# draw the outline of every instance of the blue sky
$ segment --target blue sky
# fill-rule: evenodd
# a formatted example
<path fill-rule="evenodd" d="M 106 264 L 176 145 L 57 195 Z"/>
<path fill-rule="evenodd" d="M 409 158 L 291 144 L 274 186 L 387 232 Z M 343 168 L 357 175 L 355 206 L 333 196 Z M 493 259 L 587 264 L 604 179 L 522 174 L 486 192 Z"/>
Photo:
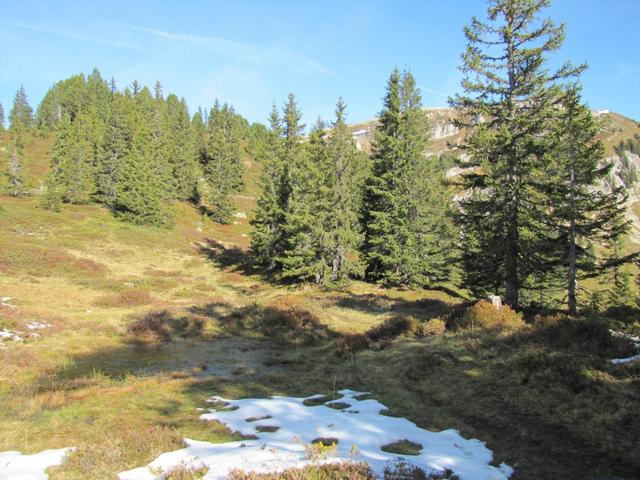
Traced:
<path fill-rule="evenodd" d="M 273 101 L 280 105 L 289 91 L 296 94 L 308 125 L 319 116 L 331 119 L 335 102 L 341 94 L 348 103 L 350 122 L 372 118 L 380 108 L 385 81 L 394 65 L 410 68 L 422 89 L 425 106 L 444 106 L 447 98 L 459 88 L 459 56 L 464 46 L 462 27 L 474 15 L 483 16 L 486 6 L 482 0 L 348 1 L 138 1 L 60 1 L 0 0 L 0 99 L 7 115 L 16 89 L 23 83 L 34 108 L 55 81 L 98 67 L 105 78 L 114 77 L 121 88 L 135 79 L 150 86 L 159 79 L 166 90 L 185 97 L 193 112 L 199 105 L 209 108 L 216 97 L 235 105 L 237 111 L 252 121 L 265 121 Z M 590 68 L 583 76 L 584 96 L 593 109 L 610 109 L 640 121 L 640 0 L 556 0 L 547 12 L 555 21 L 567 23 L 567 40 L 556 61 L 589 62 Z"/>

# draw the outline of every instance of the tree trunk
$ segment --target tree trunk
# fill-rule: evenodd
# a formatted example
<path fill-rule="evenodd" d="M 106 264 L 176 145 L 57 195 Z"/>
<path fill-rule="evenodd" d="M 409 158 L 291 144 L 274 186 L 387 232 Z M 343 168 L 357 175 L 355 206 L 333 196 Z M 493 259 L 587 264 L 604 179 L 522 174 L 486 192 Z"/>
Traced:
<path fill-rule="evenodd" d="M 575 315 L 577 310 L 576 301 L 576 236 L 575 213 L 576 204 L 575 195 L 576 182 L 575 173 L 575 157 L 573 133 L 573 123 L 571 113 L 569 111 L 569 134 L 571 162 L 570 179 L 570 210 L 569 243 L 569 261 L 567 278 L 568 284 L 568 295 L 567 304 L 569 313 Z"/>

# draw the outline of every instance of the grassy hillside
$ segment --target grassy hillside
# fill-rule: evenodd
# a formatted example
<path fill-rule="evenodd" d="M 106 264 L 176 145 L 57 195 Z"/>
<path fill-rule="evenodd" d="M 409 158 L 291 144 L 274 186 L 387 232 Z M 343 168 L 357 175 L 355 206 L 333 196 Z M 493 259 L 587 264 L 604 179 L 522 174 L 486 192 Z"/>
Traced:
<path fill-rule="evenodd" d="M 172 230 L 134 226 L 118 221 L 102 206 L 66 206 L 60 214 L 41 209 L 37 195 L 18 199 L 0 195 L 0 297 L 11 297 L 0 309 L 0 328 L 25 331 L 28 322 L 45 322 L 52 325 L 19 343 L 7 342 L 0 350 L 0 450 L 34 451 L 75 445 L 78 449 L 63 466 L 52 469 L 51 479 L 114 479 L 117 472 L 143 465 L 163 452 L 181 447 L 183 437 L 222 442 L 238 437 L 218 424 L 198 421 L 198 408 L 207 406 L 206 399 L 215 393 L 232 399 L 246 396 L 334 394 L 341 388 L 369 391 L 392 409 L 389 414 L 405 416 L 421 426 L 436 430 L 456 428 L 465 436 L 480 438 L 495 452 L 495 463 L 505 462 L 516 468 L 516 479 L 586 478 L 596 475 L 619 475 L 630 480 L 640 467 L 640 447 L 637 443 L 640 365 L 611 365 L 608 359 L 633 353 L 630 343 L 611 338 L 604 323 L 596 321 L 569 322 L 547 317 L 508 334 L 454 328 L 467 300 L 455 291 L 383 289 L 357 281 L 339 290 L 277 285 L 251 271 L 247 261 L 248 219 L 236 217 L 231 225 L 213 225 L 188 204 L 178 204 L 177 224 Z M 36 189 L 47 167 L 51 139 L 29 138 L 24 169 L 29 186 Z M 249 212 L 255 202 L 258 165 L 249 159 L 247 191 L 237 199 L 238 211 Z M 373 335 L 391 317 L 406 326 L 399 335 Z M 448 325 L 444 334 L 424 335 L 423 326 L 432 319 L 441 319 Z M 357 352 L 364 331 L 376 340 Z"/>

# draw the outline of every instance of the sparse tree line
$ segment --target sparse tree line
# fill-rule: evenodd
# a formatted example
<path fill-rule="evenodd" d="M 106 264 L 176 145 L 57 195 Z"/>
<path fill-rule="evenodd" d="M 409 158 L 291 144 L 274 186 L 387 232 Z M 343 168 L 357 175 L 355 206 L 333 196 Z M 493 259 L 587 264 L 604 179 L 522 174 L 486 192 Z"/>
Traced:
<path fill-rule="evenodd" d="M 63 203 L 102 202 L 123 218 L 136 223 L 170 225 L 172 201 L 193 201 L 217 221 L 225 221 L 233 211 L 231 196 L 243 187 L 242 151 L 246 150 L 262 163 L 261 193 L 252 219 L 251 250 L 257 265 L 281 280 L 330 284 L 356 277 L 387 286 L 421 287 L 448 284 L 460 285 L 478 297 L 499 293 L 513 307 L 530 303 L 549 304 L 559 298 L 571 313 L 598 298 L 581 296 L 581 279 L 611 274 L 611 302 L 628 303 L 630 282 L 622 267 L 635 256 L 622 254 L 620 246 L 629 224 L 625 218 L 625 187 L 600 188 L 612 168 L 603 164 L 604 152 L 593 115 L 581 99 L 579 76 L 585 67 L 566 63 L 553 72 L 547 65 L 547 55 L 561 48 L 565 29 L 539 16 L 549 0 L 490 0 L 486 22 L 474 18 L 464 31 L 468 44 L 462 56 L 462 91 L 450 100 L 464 135 L 454 161 L 463 171 L 451 180 L 445 174 L 453 164 L 452 155 L 427 155 L 431 130 L 414 77 L 409 71 L 394 70 L 388 81 L 370 156 L 358 150 L 346 122 L 346 104 L 338 99 L 332 123 L 317 121 L 307 134 L 294 95 L 289 96 L 280 112 L 274 105 L 268 127 L 248 124 L 227 105 L 216 104 L 207 116 L 201 111 L 190 117 L 185 101 L 171 94 L 165 98 L 158 83 L 153 94 L 136 82 L 121 92 L 94 72 L 89 77 L 77 76 L 55 85 L 40 104 L 35 120 L 21 88 L 10 116 L 16 160 L 9 163 L 9 184 L 19 195 L 21 131 L 33 127 L 56 130 L 57 135 L 43 205 L 55 211 Z"/>

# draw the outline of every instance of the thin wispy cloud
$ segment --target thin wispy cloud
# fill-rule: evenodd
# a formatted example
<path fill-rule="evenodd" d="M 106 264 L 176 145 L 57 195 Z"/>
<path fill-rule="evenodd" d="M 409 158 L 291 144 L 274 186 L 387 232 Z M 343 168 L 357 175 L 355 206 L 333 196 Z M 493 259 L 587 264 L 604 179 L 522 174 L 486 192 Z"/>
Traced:
<path fill-rule="evenodd" d="M 133 30 L 165 39 L 170 41 L 204 48 L 218 55 L 231 58 L 255 65 L 268 66 L 284 66 L 294 71 L 302 73 L 317 73 L 327 76 L 336 77 L 335 73 L 327 67 L 294 51 L 287 49 L 271 46 L 263 46 L 254 44 L 238 42 L 216 37 L 174 33 L 152 28 L 126 24 L 127 27 Z"/>
<path fill-rule="evenodd" d="M 39 26 L 27 23 L 17 22 L 8 22 L 0 21 L 0 23 L 27 30 L 62 37 L 69 39 L 106 46 L 114 48 L 122 49 L 145 53 L 154 53 L 132 44 L 91 36 L 68 30 L 62 29 L 53 29 Z"/>

